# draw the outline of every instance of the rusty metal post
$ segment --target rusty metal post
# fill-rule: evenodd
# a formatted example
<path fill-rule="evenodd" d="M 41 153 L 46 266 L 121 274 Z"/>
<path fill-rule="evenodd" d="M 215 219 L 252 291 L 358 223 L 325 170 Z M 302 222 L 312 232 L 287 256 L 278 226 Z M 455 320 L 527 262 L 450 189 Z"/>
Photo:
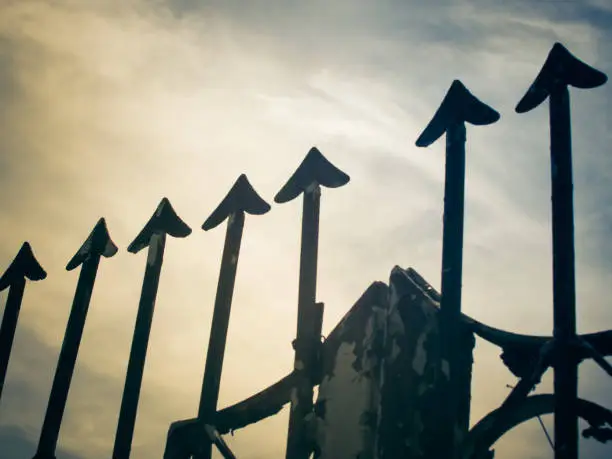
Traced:
<path fill-rule="evenodd" d="M 113 459 L 129 459 L 135 424 L 148 344 L 165 247 L 166 235 L 183 238 L 190 234 L 191 230 L 176 214 L 167 198 L 163 198 L 152 217 L 127 249 L 132 253 L 136 253 L 148 246 L 147 260 L 130 354 L 112 455 Z"/>
<path fill-rule="evenodd" d="M 202 226 L 204 230 L 208 231 L 227 219 L 228 221 L 213 315 L 198 413 L 198 419 L 203 423 L 214 425 L 214 418 L 216 414 L 227 335 L 239 255 L 245 220 L 245 213 L 260 215 L 267 213 L 271 208 L 253 189 L 246 176 L 242 174 L 224 199 Z M 202 447 L 202 454 L 197 456 L 198 459 L 210 459 L 212 454 L 211 441 Z"/>
<path fill-rule="evenodd" d="M 603 73 L 587 65 L 575 57 L 560 43 L 556 43 L 551 50 L 539 74 L 516 108 L 517 113 L 524 113 L 536 107 L 549 97 L 552 201 L 553 289 L 554 326 L 553 334 L 555 350 L 554 354 L 555 426 L 555 459 L 578 459 L 578 416 L 577 412 L 578 386 L 578 370 L 576 326 L 574 230 L 572 168 L 570 107 L 568 85 L 587 89 L 603 85 L 608 79 Z"/>
<path fill-rule="evenodd" d="M 87 314 L 95 280 L 101 257 L 111 257 L 115 255 L 117 250 L 108 233 L 104 219 L 100 219 L 87 239 L 74 257 L 69 262 L 66 269 L 70 271 L 81 265 L 81 270 L 57 365 L 36 454 L 34 459 L 54 459 L 62 420 L 81 341 Z"/>
<path fill-rule="evenodd" d="M 440 455 L 452 457 L 455 446 L 460 439 L 456 438 L 457 431 L 467 432 L 469 425 L 469 398 L 470 372 L 466 367 L 471 367 L 471 361 L 463 357 L 463 347 L 458 344 L 460 335 L 464 208 L 466 121 L 479 126 L 495 123 L 499 118 L 499 114 L 494 110 L 474 97 L 459 80 L 455 80 L 434 116 L 415 144 L 421 147 L 427 147 L 437 140 L 440 136 L 446 133 L 446 152 L 442 264 L 440 318 L 440 333 L 442 357 L 442 372 L 446 375 L 447 383 L 444 388 L 440 386 L 440 397 L 445 401 L 439 406 L 446 412 L 446 419 L 440 427 Z M 459 416 L 459 407 L 463 407 L 463 413 Z"/>
<path fill-rule="evenodd" d="M 290 201 L 303 193 L 303 206 L 298 303 L 298 315 L 296 339 L 294 343 L 295 351 L 294 370 L 299 374 L 292 398 L 286 454 L 286 459 L 308 459 L 314 448 L 314 443 L 308 434 L 307 416 L 312 414 L 313 402 L 313 374 L 316 370 L 313 366 L 317 348 L 320 343 L 320 333 L 315 330 L 319 316 L 316 305 L 316 285 L 321 185 L 331 188 L 341 187 L 349 181 L 349 176 L 337 168 L 326 159 L 317 148 L 313 147 L 296 171 L 275 197 L 275 202 L 282 203 Z"/>
<path fill-rule="evenodd" d="M 0 278 L 0 291 L 4 290 L 8 288 L 9 292 L 4 313 L 0 327 L 0 400 L 2 395 L 4 384 L 20 310 L 26 283 L 26 279 L 37 281 L 46 278 L 46 273 L 35 258 L 30 245 L 28 242 L 24 242 L 16 256 L 5 272 Z"/>

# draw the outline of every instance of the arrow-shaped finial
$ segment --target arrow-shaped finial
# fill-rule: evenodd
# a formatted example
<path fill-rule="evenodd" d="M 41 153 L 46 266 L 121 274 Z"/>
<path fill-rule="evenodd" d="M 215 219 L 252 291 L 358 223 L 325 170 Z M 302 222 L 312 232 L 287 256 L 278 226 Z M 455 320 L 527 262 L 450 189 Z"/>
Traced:
<path fill-rule="evenodd" d="M 576 340 L 576 314 L 574 216 L 570 94 L 568 86 L 586 89 L 602 86 L 607 80 L 606 75 L 576 58 L 561 43 L 555 43 L 537 77 L 516 107 L 518 113 L 528 112 L 548 98 L 550 131 L 552 232 L 553 274 L 553 334 L 556 352 L 564 353 Z M 578 418 L 576 407 L 578 396 L 578 363 L 575 358 L 558 359 L 554 373 L 555 409 L 554 413 L 555 445 L 555 459 L 577 459 L 579 454 Z"/>
<path fill-rule="evenodd" d="M 162 232 L 178 238 L 183 238 L 191 234 L 191 228 L 177 215 L 168 199 L 164 197 L 160 202 L 156 210 L 153 215 L 135 239 L 128 247 L 128 251 L 135 254 L 144 248 L 148 246 L 152 235 L 158 232 Z"/>
<path fill-rule="evenodd" d="M 6 304 L 0 325 L 0 398 L 2 393 L 13 341 L 25 287 L 26 283 L 26 278 L 33 281 L 37 281 L 46 278 L 47 274 L 37 261 L 28 242 L 24 242 L 12 263 L 0 278 L 0 291 L 8 288 L 9 291 Z"/>
<path fill-rule="evenodd" d="M 153 215 L 132 243 L 128 246 L 128 252 L 136 253 L 148 246 L 148 255 L 140 298 L 122 398 L 112 455 L 113 459 L 128 459 L 130 454 L 146 357 L 155 304 L 165 249 L 166 235 L 181 238 L 188 236 L 191 232 L 191 228 L 179 218 L 167 198 L 163 198 Z"/>
<path fill-rule="evenodd" d="M 71 271 L 80 265 L 92 255 L 99 255 L 108 258 L 112 257 L 117 253 L 118 249 L 110 237 L 107 227 L 106 222 L 104 218 L 100 218 L 94 228 L 78 251 L 68 263 L 65 270 Z"/>
<path fill-rule="evenodd" d="M 0 291 L 1 291 L 9 287 L 16 281 L 26 278 L 33 281 L 42 280 L 46 278 L 47 274 L 35 258 L 31 247 L 28 242 L 24 242 L 12 263 L 9 266 L 5 272 L 0 278 Z"/>
<path fill-rule="evenodd" d="M 54 377 L 37 448 L 35 459 L 54 459 L 60 430 L 75 366 L 87 316 L 94 285 L 101 257 L 109 258 L 117 253 L 117 248 L 111 239 L 104 218 L 100 218 L 83 244 L 65 268 L 69 271 L 81 266 L 79 277 Z"/>
<path fill-rule="evenodd" d="M 449 128 L 458 123 L 468 122 L 474 125 L 486 125 L 491 124 L 499 120 L 500 116 L 498 112 L 478 99 L 458 80 L 454 80 L 442 102 L 432 119 L 425 129 L 416 141 L 416 145 L 420 147 L 427 147 L 433 143 L 446 132 Z"/>
<path fill-rule="evenodd" d="M 349 182 L 350 177 L 327 160 L 316 147 L 312 147 L 300 165 L 288 181 L 276 195 L 274 201 L 278 203 L 284 203 L 294 199 L 307 189 L 313 182 L 329 188 L 336 188 L 344 185 Z"/>
<path fill-rule="evenodd" d="M 469 424 L 469 412 L 460 408 L 465 402 L 465 394 L 456 388 L 469 387 L 469 371 L 465 366 L 464 350 L 456 346 L 460 324 L 463 244 L 466 143 L 466 122 L 476 125 L 487 125 L 496 122 L 500 117 L 499 113 L 478 99 L 458 80 L 454 80 L 437 111 L 416 142 L 419 147 L 428 147 L 446 133 L 446 151 L 443 230 L 442 245 L 442 265 L 440 321 L 440 339 L 442 358 L 447 365 L 446 384 L 440 395 L 443 399 L 445 421 L 440 432 L 440 450 L 437 454 L 442 457 L 452 455 L 452 446 L 456 441 L 457 432 L 467 431 Z"/>
<path fill-rule="evenodd" d="M 555 43 L 550 52 L 540 72 L 526 93 L 518 104 L 515 109 L 517 113 L 524 113 L 529 111 L 541 104 L 550 94 L 553 89 L 556 85 L 569 85 L 583 89 L 588 89 L 597 87 L 606 83 L 607 77 L 604 73 L 588 65 L 574 56 L 561 43 Z"/>
<path fill-rule="evenodd" d="M 245 174 L 241 174 L 232 187 L 226 196 L 219 205 L 202 225 L 202 229 L 206 231 L 214 228 L 223 222 L 229 216 L 236 213 L 243 212 L 255 215 L 261 215 L 267 213 L 270 209 L 270 205 L 260 197 L 258 193 L 253 188 Z"/>
<path fill-rule="evenodd" d="M 236 181 L 225 198 L 205 222 L 201 228 L 207 231 L 217 226 L 229 217 L 228 221 L 215 302 L 213 316 L 198 412 L 198 418 L 205 423 L 214 417 L 216 412 L 228 329 L 241 242 L 244 228 L 245 214 L 261 215 L 267 213 L 270 209 L 270 205 L 259 196 L 248 181 L 246 175 L 242 174 Z M 212 455 L 211 442 L 205 442 L 199 454 L 195 455 L 194 459 L 210 459 Z M 216 443 L 218 447 L 223 448 L 222 444 Z"/>

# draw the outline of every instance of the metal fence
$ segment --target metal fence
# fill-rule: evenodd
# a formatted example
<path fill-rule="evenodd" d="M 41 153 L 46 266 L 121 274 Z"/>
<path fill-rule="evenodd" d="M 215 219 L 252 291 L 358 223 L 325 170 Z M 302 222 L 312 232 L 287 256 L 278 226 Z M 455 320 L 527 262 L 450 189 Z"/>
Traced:
<path fill-rule="evenodd" d="M 578 417 L 590 423 L 583 435 L 604 442 L 612 439 L 612 411 L 578 397 L 578 363 L 591 358 L 610 376 L 612 367 L 604 357 L 612 355 L 612 330 L 586 335 L 576 334 L 573 198 L 569 86 L 588 89 L 605 84 L 606 76 L 575 57 L 559 43 L 554 45 L 538 75 L 516 107 L 518 114 L 530 111 L 549 98 L 552 199 L 553 283 L 554 329 L 551 336 L 518 335 L 487 326 L 461 314 L 461 300 L 466 144 L 466 124 L 485 125 L 497 122 L 501 115 L 475 97 L 459 80 L 455 80 L 432 119 L 415 143 L 425 148 L 446 134 L 446 160 L 441 293 L 436 292 L 415 270 L 393 270 L 391 290 L 403 282 L 433 305 L 439 325 L 438 342 L 442 378 L 435 385 L 439 418 L 435 428 L 435 450 L 424 448 L 418 453 L 404 453 L 400 457 L 449 458 L 492 457 L 491 447 L 504 433 L 525 420 L 554 412 L 554 450 L 556 459 L 578 459 Z M 192 457 L 211 458 L 213 444 L 225 458 L 235 457 L 221 435 L 277 413 L 285 404 L 291 403 L 286 454 L 287 459 L 320 457 L 322 452 L 311 432 L 314 415 L 320 416 L 320 405 L 313 403 L 313 389 L 322 382 L 324 356 L 332 351 L 334 339 L 321 340 L 323 304 L 316 300 L 319 212 L 322 187 L 337 188 L 349 183 L 349 176 L 329 162 L 316 147 L 312 149 L 274 199 L 278 205 L 302 196 L 303 206 L 299 282 L 297 333 L 292 345 L 295 351 L 294 371 L 273 385 L 236 405 L 218 411 L 217 405 L 222 367 L 245 214 L 263 215 L 271 208 L 257 193 L 243 174 L 201 228 L 208 231 L 228 220 L 197 419 L 174 422 L 169 429 L 165 457 L 171 459 Z M 179 238 L 187 237 L 192 231 L 177 215 L 166 197 L 127 250 L 133 254 L 147 248 L 148 254 L 113 451 L 113 459 L 129 459 L 150 331 L 167 235 Z M 54 379 L 35 458 L 53 459 L 100 258 L 113 256 L 118 250 L 109 235 L 104 218 L 100 219 L 80 249 L 67 265 L 66 270 L 81 269 Z M 461 339 L 466 334 L 479 336 L 503 349 L 502 360 L 520 380 L 502 404 L 469 429 L 469 403 L 472 359 L 470 342 Z M 0 290 L 10 290 L 0 331 L 0 393 L 1 397 L 26 280 L 39 281 L 47 277 L 26 241 L 0 280 Z M 381 434 L 380 418 L 373 426 L 376 448 L 358 457 L 394 457 Z M 551 366 L 554 370 L 554 394 L 528 395 Z M 394 308 L 386 286 L 373 287 L 389 311 Z M 383 362 L 388 356 L 389 335 L 383 334 L 377 357 Z M 369 289 L 362 299 L 374 295 Z M 389 392 L 382 386 L 376 390 Z"/>

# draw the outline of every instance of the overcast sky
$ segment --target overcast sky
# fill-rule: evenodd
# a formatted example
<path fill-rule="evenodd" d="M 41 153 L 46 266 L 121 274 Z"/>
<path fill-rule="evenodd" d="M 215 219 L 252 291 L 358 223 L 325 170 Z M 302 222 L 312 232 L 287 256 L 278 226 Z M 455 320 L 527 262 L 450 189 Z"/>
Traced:
<path fill-rule="evenodd" d="M 558 40 L 583 60 L 612 76 L 612 5 L 606 0 L 434 0 L 336 0 L 332 1 L 256 0 L 2 0 L 0 10 L 0 271 L 6 268 L 25 239 L 49 274 L 46 281 L 28 284 L 0 410 L 0 458 L 30 459 L 35 449 L 78 274 L 63 269 L 99 218 L 104 216 L 120 253 L 101 262 L 61 433 L 59 459 L 110 458 L 146 256 L 125 251 L 164 195 L 194 231 L 187 239 L 168 239 L 152 330 L 132 455 L 134 459 L 161 457 L 169 423 L 196 415 L 225 227 L 205 233 L 199 228 L 242 172 L 269 203 L 313 144 L 352 178 L 347 187 L 322 191 L 318 299 L 326 303 L 324 333 L 332 328 L 373 280 L 387 281 L 393 265 L 412 266 L 439 289 L 443 200 L 444 140 L 422 150 L 414 145 L 454 79 L 460 79 L 476 96 L 502 113 L 499 123 L 483 127 L 468 126 L 463 302 L 466 314 L 491 325 L 525 333 L 550 334 L 552 326 L 548 104 L 520 116 L 513 109 L 539 71 L 552 45 Z M 284 376 L 293 365 L 291 342 L 295 335 L 301 204 L 297 201 L 272 207 L 270 214 L 246 218 L 220 396 L 221 407 L 242 399 Z M 612 328 L 612 311 L 608 289 L 612 281 L 612 128 L 612 84 L 590 91 L 571 89 L 575 180 L 578 326 L 580 333 Z M 516 380 L 500 362 L 498 349 L 478 341 L 474 371 L 472 424 L 498 405 Z M 227 438 L 239 458 L 283 457 L 288 416 L 287 411 Z M 497 459 L 553 457 L 538 423 L 531 420 L 499 441 Z M 596 367 L 583 365 L 580 394 L 611 407 L 610 382 Z M 584 440 L 584 458 L 607 458 L 611 447 Z M 0 294 L 0 312 L 4 309 L 5 293 Z M 550 389 L 550 376 L 539 389 Z"/>

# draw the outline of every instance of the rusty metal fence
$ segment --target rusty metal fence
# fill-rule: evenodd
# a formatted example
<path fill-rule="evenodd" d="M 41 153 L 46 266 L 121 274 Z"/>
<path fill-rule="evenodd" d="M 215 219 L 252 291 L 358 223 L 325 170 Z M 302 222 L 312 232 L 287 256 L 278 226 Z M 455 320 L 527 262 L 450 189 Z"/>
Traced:
<path fill-rule="evenodd" d="M 222 436 L 277 413 L 290 403 L 286 459 L 442 458 L 469 459 L 493 457 L 492 445 L 507 431 L 529 419 L 554 413 L 554 459 L 578 459 L 579 417 L 590 425 L 581 435 L 603 442 L 612 440 L 612 411 L 578 396 L 578 364 L 591 358 L 611 377 L 612 367 L 605 357 L 612 355 L 612 330 L 585 335 L 576 334 L 573 198 L 569 86 L 588 89 L 604 85 L 607 76 L 571 55 L 560 43 L 554 45 L 538 75 L 516 107 L 518 114 L 530 111 L 549 98 L 552 199 L 553 281 L 554 330 L 551 336 L 528 336 L 495 329 L 462 314 L 461 306 L 466 138 L 466 124 L 485 125 L 497 122 L 501 115 L 474 96 L 459 80 L 454 81 L 437 111 L 415 144 L 425 148 L 446 134 L 446 160 L 441 293 L 436 292 L 414 269 L 394 268 L 388 285 L 380 282 L 371 285 L 325 340 L 321 335 L 324 306 L 316 298 L 319 215 L 322 188 L 337 188 L 349 183 L 349 176 L 329 162 L 316 147 L 312 149 L 274 199 L 278 205 L 303 197 L 297 328 L 293 371 L 276 383 L 238 404 L 219 410 L 217 405 L 229 317 L 246 214 L 263 215 L 271 209 L 242 174 L 201 228 L 207 232 L 228 220 L 197 418 L 173 422 L 168 432 L 164 459 L 211 458 L 213 444 L 225 459 L 235 457 Z M 167 236 L 183 238 L 192 233 L 165 197 L 127 250 L 134 254 L 146 248 L 148 253 L 113 450 L 113 459 L 129 459 L 155 301 Z M 100 258 L 110 258 L 118 251 L 102 218 L 65 269 L 81 269 L 59 357 L 35 459 L 53 459 Z M 520 380 L 503 403 L 469 429 L 474 335 L 501 347 L 503 362 Z M 9 289 L 0 332 L 0 393 L 1 397 L 26 280 L 41 281 L 47 276 L 26 241 L 0 280 L 0 290 Z M 554 394 L 529 395 L 547 369 L 554 368 Z M 319 387 L 317 398 L 313 400 L 315 386 Z"/>

